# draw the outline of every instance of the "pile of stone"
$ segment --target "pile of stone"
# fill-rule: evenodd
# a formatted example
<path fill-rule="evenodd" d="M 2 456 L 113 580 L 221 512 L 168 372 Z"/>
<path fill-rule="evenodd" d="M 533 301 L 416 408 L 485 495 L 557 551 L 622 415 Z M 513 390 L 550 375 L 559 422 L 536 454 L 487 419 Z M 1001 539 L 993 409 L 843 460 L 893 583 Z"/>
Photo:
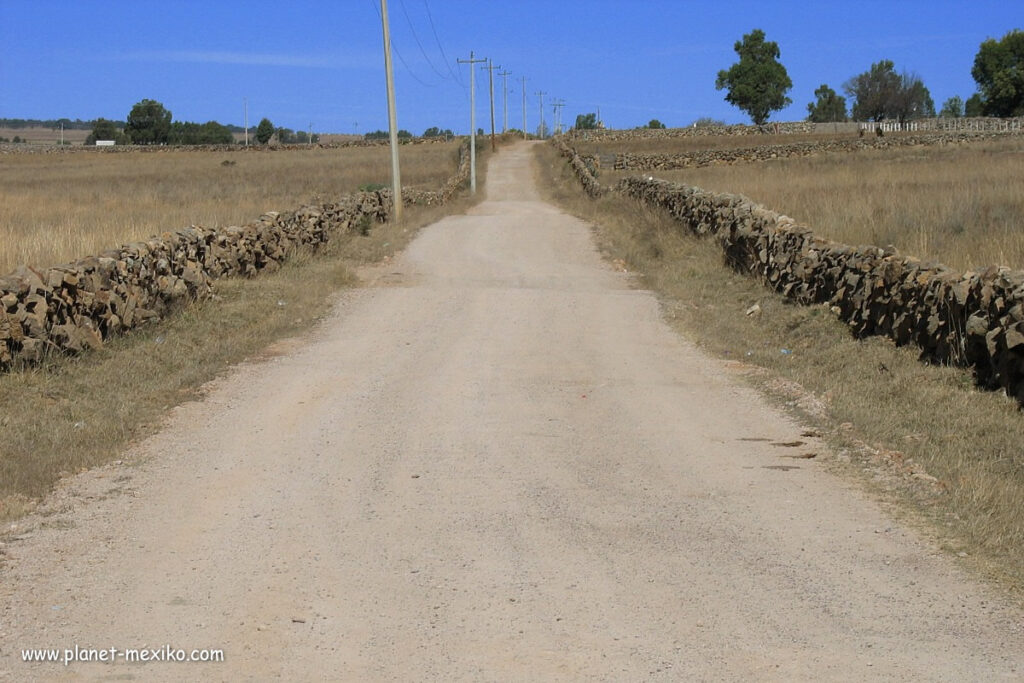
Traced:
<path fill-rule="evenodd" d="M 711 236 L 721 247 L 728 265 L 761 279 L 766 285 L 788 297 L 805 304 L 825 304 L 859 336 L 885 335 L 899 345 L 914 344 L 921 349 L 922 360 L 973 368 L 980 387 L 1001 389 L 1024 405 L 1024 272 L 996 266 L 977 272 L 960 273 L 940 264 L 925 262 L 877 247 L 854 247 L 816 237 L 810 230 L 739 195 L 724 194 L 660 180 L 634 177 L 619 181 L 613 191 L 666 211 L 693 234 Z M 561 152 L 572 160 L 579 156 L 562 141 L 557 141 Z M 584 162 L 571 164 L 577 176 L 589 173 Z M 581 179 L 585 187 L 599 182 L 592 176 Z"/>
<path fill-rule="evenodd" d="M 316 248 L 335 236 L 389 219 L 393 206 L 390 190 L 351 194 L 337 202 L 304 206 L 290 213 L 268 212 L 249 225 L 212 229 L 194 226 L 120 247 L 64 265 L 38 270 L 24 266 L 0 280 L 0 369 L 7 369 L 16 363 L 36 362 L 49 352 L 76 352 L 101 346 L 105 339 L 166 316 L 187 302 L 208 296 L 214 279 L 231 276 L 251 276 L 276 269 L 300 247 Z M 460 163 L 458 172 L 438 192 L 418 194 L 412 190 L 413 202 L 440 203 L 448 201 L 468 177 L 468 163 Z"/>

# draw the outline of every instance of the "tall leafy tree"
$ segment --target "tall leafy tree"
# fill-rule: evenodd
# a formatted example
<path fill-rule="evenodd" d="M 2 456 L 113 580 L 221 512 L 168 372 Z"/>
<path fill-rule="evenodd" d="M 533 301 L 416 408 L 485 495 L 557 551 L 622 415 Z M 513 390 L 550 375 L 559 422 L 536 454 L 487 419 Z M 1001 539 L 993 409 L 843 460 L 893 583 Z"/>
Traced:
<path fill-rule="evenodd" d="M 1024 115 L 1024 31 L 1016 29 L 1006 34 L 1001 40 L 989 39 L 981 43 L 971 71 L 972 76 L 978 84 L 983 105 L 983 114 L 987 116 L 1007 117 Z"/>
<path fill-rule="evenodd" d="M 901 122 L 921 118 L 932 118 L 936 115 L 933 101 L 927 88 L 920 77 L 913 73 L 905 72 L 900 76 L 900 87 L 895 95 L 892 112 L 892 118 L 896 118 Z"/>
<path fill-rule="evenodd" d="M 868 71 L 853 77 L 844 83 L 843 88 L 854 101 L 851 112 L 853 119 L 863 121 L 880 121 L 886 119 L 897 119 L 901 122 L 917 118 L 935 116 L 934 103 L 921 78 L 915 74 L 908 72 L 899 75 L 892 60 L 882 60 L 871 65 Z"/>
<path fill-rule="evenodd" d="M 165 144 L 169 142 L 171 130 L 172 114 L 160 102 L 149 99 L 144 99 L 134 105 L 127 118 L 125 130 L 134 144 L 146 145 L 155 144 Z"/>
<path fill-rule="evenodd" d="M 84 145 L 94 145 L 97 140 L 114 140 L 118 145 L 131 143 L 129 137 L 121 130 L 117 128 L 115 122 L 103 118 L 99 118 L 94 122 L 92 131 L 86 139 Z"/>
<path fill-rule="evenodd" d="M 597 128 L 597 118 L 596 113 L 589 113 L 585 114 L 580 114 L 576 116 L 575 127 L 578 130 L 589 130 Z"/>
<path fill-rule="evenodd" d="M 814 93 L 817 101 L 807 104 L 808 120 L 814 122 L 839 122 L 847 120 L 846 99 L 838 94 L 826 84 L 822 84 Z"/>
<path fill-rule="evenodd" d="M 765 33 L 760 29 L 755 29 L 733 45 L 740 59 L 727 70 L 719 71 L 716 81 L 716 90 L 728 90 L 725 100 L 748 114 L 755 125 L 764 125 L 772 112 L 780 110 L 793 101 L 785 95 L 793 85 L 784 66 L 779 62 L 780 50 L 775 42 L 765 40 Z"/>
<path fill-rule="evenodd" d="M 891 117 L 894 96 L 900 87 L 901 80 L 895 69 L 894 63 L 890 60 L 882 60 L 871 65 L 868 71 L 853 77 L 844 83 L 843 89 L 854 101 L 851 111 L 853 119 L 861 121 L 880 121 Z"/>
<path fill-rule="evenodd" d="M 274 135 L 275 129 L 271 121 L 264 117 L 258 124 L 255 135 L 256 141 L 260 144 L 267 144 Z"/>

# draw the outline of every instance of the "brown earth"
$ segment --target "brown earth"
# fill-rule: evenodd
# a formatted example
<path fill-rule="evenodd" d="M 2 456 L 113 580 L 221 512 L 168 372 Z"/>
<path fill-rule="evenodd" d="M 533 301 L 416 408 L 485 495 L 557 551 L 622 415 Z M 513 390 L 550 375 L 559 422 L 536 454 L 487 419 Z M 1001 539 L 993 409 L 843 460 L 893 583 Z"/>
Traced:
<path fill-rule="evenodd" d="M 1024 616 L 1003 594 L 972 579 L 950 558 L 826 470 L 832 453 L 731 376 L 728 368 L 680 340 L 662 321 L 655 298 L 599 260 L 587 225 L 540 201 L 533 186 L 529 145 L 508 148 L 491 161 L 487 202 L 426 228 L 398 260 L 365 273 L 369 286 L 340 296 L 335 312 L 308 338 L 278 347 L 210 386 L 205 399 L 174 411 L 162 432 L 130 451 L 122 463 L 69 479 L 39 512 L 9 531 L 0 581 L 0 676 L 12 680 L 266 680 L 1019 680 L 1024 674 Z M 223 648 L 224 664 L 25 664 L 21 649 L 86 647 Z"/>

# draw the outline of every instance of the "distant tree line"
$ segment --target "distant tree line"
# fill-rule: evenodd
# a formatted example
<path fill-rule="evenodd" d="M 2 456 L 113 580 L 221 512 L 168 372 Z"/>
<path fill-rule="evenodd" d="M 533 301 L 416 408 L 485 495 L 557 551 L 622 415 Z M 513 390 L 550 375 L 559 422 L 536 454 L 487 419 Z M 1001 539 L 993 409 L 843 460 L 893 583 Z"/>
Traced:
<path fill-rule="evenodd" d="M 364 140 L 387 140 L 391 137 L 389 131 L 380 130 L 369 132 L 364 135 Z M 414 137 L 408 130 L 400 129 L 396 135 L 401 140 L 407 140 Z"/>
<path fill-rule="evenodd" d="M 860 121 L 896 120 L 901 122 L 936 116 L 936 109 L 930 93 L 919 75 L 906 70 L 898 72 L 893 61 L 884 59 L 872 64 L 868 70 L 849 79 L 842 85 L 844 97 L 824 83 L 814 91 L 816 100 L 807 105 L 808 120 L 815 122 L 847 121 L 849 117 Z M 1024 31 L 1015 28 L 1000 39 L 988 39 L 981 43 L 971 71 L 979 90 L 965 101 L 959 96 L 949 97 L 937 113 L 941 117 L 982 116 L 1007 117 L 1024 116 Z M 717 89 L 726 91 L 725 100 L 748 114 L 755 125 L 763 125 L 773 113 L 789 105 L 792 101 L 786 95 L 793 85 L 781 61 L 778 44 L 767 40 L 763 30 L 755 29 L 734 44 L 739 60 L 729 68 L 719 72 L 715 84 Z"/>
<path fill-rule="evenodd" d="M 40 120 L 42 119 L 0 118 L 0 128 L 22 129 L 23 128 L 41 128 L 59 129 L 63 123 L 64 130 L 91 130 L 95 122 L 92 120 L 84 121 L 80 119 L 71 120 L 66 118 Z"/>
<path fill-rule="evenodd" d="M 90 123 L 91 131 L 84 144 L 93 145 L 99 140 L 112 141 L 116 144 L 159 145 L 196 145 L 235 144 L 234 133 L 246 131 L 243 127 L 225 125 L 213 120 L 203 123 L 174 120 L 171 112 L 161 103 L 155 100 L 144 99 L 134 105 L 123 123 L 100 118 Z M 266 117 L 252 130 L 254 142 L 267 145 L 275 135 L 281 144 L 319 142 L 319 135 L 301 131 L 296 132 L 284 127 L 276 128 Z"/>

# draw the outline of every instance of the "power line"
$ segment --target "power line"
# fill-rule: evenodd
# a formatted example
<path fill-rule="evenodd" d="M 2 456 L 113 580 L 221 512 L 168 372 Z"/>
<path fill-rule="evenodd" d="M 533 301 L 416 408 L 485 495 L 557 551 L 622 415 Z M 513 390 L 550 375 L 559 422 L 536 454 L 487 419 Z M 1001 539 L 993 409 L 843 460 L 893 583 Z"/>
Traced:
<path fill-rule="evenodd" d="M 400 4 L 408 25 L 413 35 L 414 39 L 426 61 L 430 67 L 435 73 L 439 77 L 446 80 L 448 77 L 436 68 L 428 56 L 420 41 L 407 11 L 404 0 L 400 0 Z"/>
<path fill-rule="evenodd" d="M 408 74 L 416 81 L 423 86 L 430 88 L 436 87 L 439 83 L 428 83 L 416 76 L 396 46 L 392 42 L 392 49 L 393 51 L 405 68 Z M 379 17 L 383 21 L 380 11 L 374 0 L 369 0 L 374 7 Z"/>
<path fill-rule="evenodd" d="M 445 65 L 461 87 L 466 88 L 465 84 L 461 81 L 461 77 L 457 71 L 453 70 L 440 41 L 435 27 L 427 0 L 423 0 L 424 4 L 435 41 L 443 58 Z"/>

